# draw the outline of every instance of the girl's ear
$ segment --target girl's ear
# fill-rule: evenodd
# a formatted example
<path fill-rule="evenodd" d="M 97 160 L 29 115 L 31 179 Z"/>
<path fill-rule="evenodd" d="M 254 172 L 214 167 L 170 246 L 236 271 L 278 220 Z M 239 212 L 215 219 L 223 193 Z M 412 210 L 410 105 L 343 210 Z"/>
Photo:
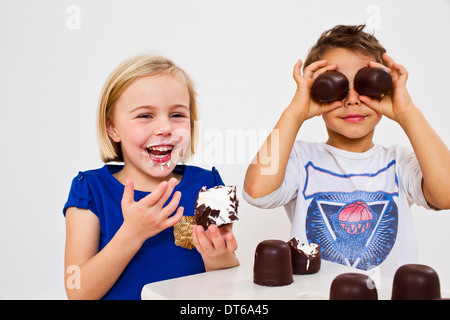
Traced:
<path fill-rule="evenodd" d="M 119 143 L 121 140 L 119 135 L 117 129 L 113 123 L 110 119 L 108 119 L 106 125 L 106 127 L 108 135 L 114 142 Z"/>

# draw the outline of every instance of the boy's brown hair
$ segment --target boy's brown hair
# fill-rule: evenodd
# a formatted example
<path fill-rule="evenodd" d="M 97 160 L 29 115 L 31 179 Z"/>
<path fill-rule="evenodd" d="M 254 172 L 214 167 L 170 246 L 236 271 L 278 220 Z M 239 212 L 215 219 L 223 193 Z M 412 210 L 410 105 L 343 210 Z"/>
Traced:
<path fill-rule="evenodd" d="M 368 56 L 372 56 L 378 62 L 386 65 L 382 58 L 383 53 L 387 50 L 379 43 L 375 36 L 363 31 L 366 25 L 358 25 L 354 26 L 348 25 L 338 25 L 322 33 L 322 34 L 314 46 L 310 50 L 304 63 L 303 69 L 312 63 L 321 60 L 321 57 L 329 50 L 337 48 L 342 48 L 358 52 Z"/>

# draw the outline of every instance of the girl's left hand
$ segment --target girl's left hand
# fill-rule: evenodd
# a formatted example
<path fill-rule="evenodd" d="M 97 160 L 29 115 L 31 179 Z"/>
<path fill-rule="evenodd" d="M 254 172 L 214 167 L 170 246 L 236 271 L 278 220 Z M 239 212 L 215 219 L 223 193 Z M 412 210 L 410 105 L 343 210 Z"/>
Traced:
<path fill-rule="evenodd" d="M 218 228 L 216 225 L 210 225 L 206 232 L 202 226 L 196 225 L 193 228 L 193 241 L 196 248 L 202 256 L 213 258 L 226 254 L 235 252 L 237 248 L 237 242 L 235 237 L 232 231 L 232 224 Z"/>
<path fill-rule="evenodd" d="M 380 100 L 371 98 L 367 96 L 361 95 L 360 100 L 369 107 L 395 121 L 400 122 L 409 112 L 414 106 L 410 96 L 406 88 L 406 84 L 408 77 L 408 72 L 403 66 L 397 63 L 388 55 L 384 52 L 383 58 L 388 64 L 389 68 L 381 64 L 374 62 L 369 63 L 369 67 L 380 67 L 389 71 L 392 77 L 393 84 L 392 85 L 392 89 Z"/>

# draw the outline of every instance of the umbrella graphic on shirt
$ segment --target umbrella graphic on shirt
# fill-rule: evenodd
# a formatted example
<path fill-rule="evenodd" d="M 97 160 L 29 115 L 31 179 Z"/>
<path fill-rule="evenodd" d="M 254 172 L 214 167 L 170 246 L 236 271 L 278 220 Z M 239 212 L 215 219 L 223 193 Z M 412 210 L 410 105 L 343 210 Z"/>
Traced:
<path fill-rule="evenodd" d="M 393 197 L 398 195 L 398 187 L 395 172 L 395 160 L 387 166 L 374 173 L 352 174 L 343 175 L 319 168 L 310 163 L 306 166 L 307 174 L 307 182 L 303 191 L 304 199 L 312 199 L 307 212 L 306 223 L 307 237 L 309 241 L 320 244 L 323 259 L 366 270 L 378 265 L 385 260 L 394 245 L 397 233 L 398 213 L 397 206 Z M 381 185 L 385 188 L 383 190 L 375 189 Z M 323 188 L 329 184 L 329 188 Z"/>

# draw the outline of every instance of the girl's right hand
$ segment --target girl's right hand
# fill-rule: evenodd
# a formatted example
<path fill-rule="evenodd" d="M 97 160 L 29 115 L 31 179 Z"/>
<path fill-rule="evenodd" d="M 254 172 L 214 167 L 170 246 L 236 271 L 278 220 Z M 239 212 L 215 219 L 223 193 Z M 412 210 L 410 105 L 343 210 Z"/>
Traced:
<path fill-rule="evenodd" d="M 137 202 L 134 201 L 134 185 L 131 179 L 127 179 L 121 204 L 124 221 L 122 227 L 133 233 L 137 240 L 142 242 L 164 230 L 174 225 L 180 220 L 183 215 L 184 208 L 179 206 L 174 216 L 169 217 L 176 209 L 179 203 L 182 194 L 179 191 L 175 192 L 170 202 L 165 207 L 164 205 L 170 196 L 177 183 L 177 179 L 173 178 L 168 181 L 164 181 L 159 184 L 157 188 L 144 198 Z"/>
<path fill-rule="evenodd" d="M 306 67 L 303 74 L 301 72 L 302 60 L 299 60 L 294 67 L 293 74 L 294 79 L 297 85 L 297 89 L 289 107 L 296 110 L 301 116 L 304 121 L 330 111 L 339 107 L 342 106 L 342 101 L 336 101 L 329 103 L 318 103 L 311 98 L 311 88 L 316 78 L 321 74 L 327 71 L 337 69 L 337 65 L 333 64 L 329 65 L 326 60 L 320 60 L 313 63 Z"/>

